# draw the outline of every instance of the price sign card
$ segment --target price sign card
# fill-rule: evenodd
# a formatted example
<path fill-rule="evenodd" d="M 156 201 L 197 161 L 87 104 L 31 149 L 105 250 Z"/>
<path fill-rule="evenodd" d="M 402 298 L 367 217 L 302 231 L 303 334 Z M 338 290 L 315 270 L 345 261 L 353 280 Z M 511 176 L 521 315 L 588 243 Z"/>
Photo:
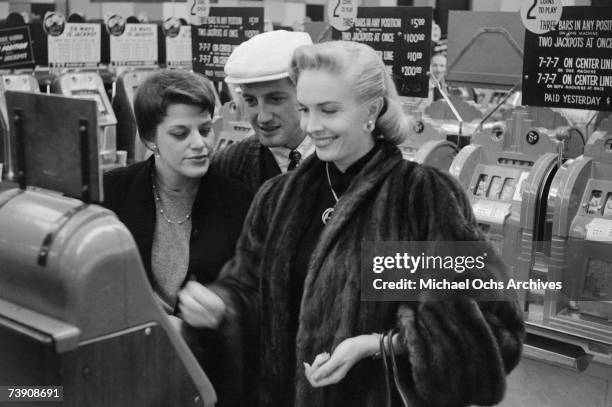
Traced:
<path fill-rule="evenodd" d="M 522 104 L 527 105 L 572 108 L 580 109 L 612 111 L 612 7 L 563 7 L 562 15 L 554 30 L 539 35 L 526 30 L 524 52 L 522 94 Z"/>
<path fill-rule="evenodd" d="M 29 27 L 25 26 L 5 29 L 0 29 L 0 69 L 31 68 L 34 66 L 33 51 Z"/>
<path fill-rule="evenodd" d="M 148 66 L 157 64 L 158 61 L 157 24 L 128 24 L 125 24 L 125 30 L 118 35 L 114 34 L 110 34 L 110 56 L 111 64 L 115 66 Z"/>
<path fill-rule="evenodd" d="M 54 35 L 55 33 L 49 32 L 47 37 L 48 47 L 48 58 L 49 66 L 54 67 L 95 67 L 101 62 L 101 25 L 94 23 L 66 23 L 62 32 L 58 35 Z"/>
<path fill-rule="evenodd" d="M 211 7 L 209 17 L 201 17 L 202 25 L 192 25 L 191 30 L 193 62 L 193 70 L 202 74 L 214 81 L 221 81 L 225 76 L 223 68 L 233 50 L 240 44 L 263 31 L 264 19 L 264 9 L 260 7 Z M 265 59 L 265 54 L 260 56 Z"/>
<path fill-rule="evenodd" d="M 433 9 L 429 7 L 360 7 L 352 27 L 344 32 L 333 28 L 332 39 L 355 41 L 369 45 L 377 51 L 394 80 L 400 95 L 412 97 L 428 97 L 428 74 L 429 68 Z"/>

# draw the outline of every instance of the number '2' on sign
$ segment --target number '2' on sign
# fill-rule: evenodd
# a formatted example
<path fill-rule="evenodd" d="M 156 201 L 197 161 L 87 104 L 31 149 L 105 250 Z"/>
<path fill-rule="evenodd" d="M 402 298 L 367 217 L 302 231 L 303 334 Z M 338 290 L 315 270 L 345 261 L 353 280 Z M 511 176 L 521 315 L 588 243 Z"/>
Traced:
<path fill-rule="evenodd" d="M 209 16 L 210 12 L 210 0 L 192 0 L 192 5 L 190 11 L 191 19 L 192 24 L 196 25 L 200 25 L 204 23 L 204 19 Z"/>
<path fill-rule="evenodd" d="M 354 24 L 354 20 L 357 16 L 358 4 L 358 0 L 329 0 L 328 7 L 328 15 L 330 23 L 334 28 L 340 31 L 345 31 L 351 28 Z"/>

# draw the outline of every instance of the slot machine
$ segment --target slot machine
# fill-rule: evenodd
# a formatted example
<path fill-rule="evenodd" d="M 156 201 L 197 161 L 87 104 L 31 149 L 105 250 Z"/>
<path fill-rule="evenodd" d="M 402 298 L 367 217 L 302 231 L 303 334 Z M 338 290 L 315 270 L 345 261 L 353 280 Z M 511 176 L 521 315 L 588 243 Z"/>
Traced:
<path fill-rule="evenodd" d="M 135 242 L 127 229 L 110 211 L 47 191 L 11 189 L 0 194 L 0 261 L 2 265 L 0 273 L 0 383 L 18 386 L 63 386 L 63 406 L 94 406 L 177 405 L 209 406 L 214 404 L 214 392 L 206 376 L 180 336 L 154 299 L 149 287 Z"/>
<path fill-rule="evenodd" d="M 448 170 L 458 150 L 458 148 L 456 144 L 447 140 L 446 134 L 430 120 L 426 118 L 419 118 L 414 123 L 407 139 L 398 146 L 402 154 L 404 159 L 418 163 L 432 166 L 444 171 Z"/>
<path fill-rule="evenodd" d="M 0 384 L 16 386 L 57 386 L 59 392 L 46 395 L 45 400 L 67 407 L 138 406 L 213 406 L 216 398 L 213 388 L 176 328 L 156 300 L 146 276 L 136 244 L 131 234 L 112 212 L 94 203 L 102 200 L 99 163 L 103 158 L 99 153 L 98 105 L 90 100 L 9 91 L 7 101 L 15 131 L 11 133 L 18 155 L 19 187 L 0 192 L 0 358 Z"/>
<path fill-rule="evenodd" d="M 105 90 L 104 84 L 100 76 L 93 72 L 77 72 L 61 74 L 52 84 L 52 92 L 68 96 L 86 99 L 94 100 L 98 108 L 98 134 L 100 161 L 100 166 L 102 171 L 106 171 L 119 166 L 124 166 L 125 162 L 117 161 L 117 148 L 116 133 L 117 119 L 111 105 Z"/>
<path fill-rule="evenodd" d="M 553 181 L 549 197 L 548 215 L 552 218 L 552 239 L 550 251 L 550 263 L 548 271 L 552 280 L 562 282 L 563 290 L 559 292 L 549 291 L 545 295 L 544 321 L 550 324 L 586 337 L 608 342 L 608 356 L 612 356 L 612 132 L 596 131 L 590 138 L 583 155 L 563 166 Z"/>
<path fill-rule="evenodd" d="M 562 407 L 572 407 L 577 405 L 608 406 L 612 401 L 612 132 L 595 131 L 589 139 L 582 156 L 566 161 L 555 174 L 543 203 L 545 214 L 540 221 L 544 239 L 541 245 L 534 247 L 534 259 L 518 267 L 527 267 L 530 279 L 552 283 L 561 283 L 561 289 L 532 290 L 528 293 L 525 312 L 528 333 L 520 365 L 508 378 L 507 398 L 499 405 L 506 407 L 521 405 L 552 405 Z"/>
<path fill-rule="evenodd" d="M 217 141 L 215 147 L 215 151 L 221 150 L 254 134 L 252 128 L 245 115 L 244 103 L 241 96 L 236 91 L 232 95 L 232 100 L 227 102 L 217 109 L 216 119 L 213 124 L 214 131 L 217 136 Z"/>
<path fill-rule="evenodd" d="M 8 125 L 9 121 L 6 102 L 6 92 L 11 90 L 20 91 L 39 92 L 39 86 L 37 81 L 31 74 L 8 74 L 0 76 L 0 110 L 1 114 L 0 121 L 0 163 L 4 163 L 4 172 L 8 180 L 13 180 L 15 172 L 13 162 L 13 158 L 10 153 L 11 149 L 9 133 L 10 130 Z M 3 177 L 3 171 L 0 171 L 0 181 Z"/>
<path fill-rule="evenodd" d="M 133 70 L 126 70 L 119 75 L 116 84 L 116 92 L 112 102 L 113 108 L 117 118 L 117 147 L 118 149 L 127 151 L 127 158 L 129 163 L 141 161 L 146 158 L 147 149 L 141 141 L 139 137 L 134 115 L 133 104 L 136 91 L 141 83 L 156 70 L 152 69 L 135 69 Z"/>
<path fill-rule="evenodd" d="M 526 195 L 524 191 L 540 191 L 540 196 L 557 168 L 559 149 L 563 144 L 546 136 L 541 135 L 542 129 L 532 127 L 532 123 L 524 110 L 516 110 L 504 129 L 496 127 L 478 133 L 472 136 L 472 143 L 461 150 L 451 165 L 450 174 L 457 178 L 467 192 L 480 227 L 488 236 L 508 266 L 514 265 L 522 247 L 522 232 L 526 225 L 535 218 L 539 202 L 530 195 Z M 529 254 L 532 243 L 528 242 Z"/>
<path fill-rule="evenodd" d="M 554 139 L 557 134 L 568 134 L 564 139 L 564 155 L 568 158 L 575 158 L 582 154 L 586 141 L 586 129 L 575 126 L 557 110 L 564 110 L 560 109 L 554 110 L 548 107 L 532 106 L 526 106 L 525 108 L 533 126 L 545 128 L 548 135 Z M 510 118 L 513 110 L 504 111 L 502 116 L 506 119 Z"/>
<path fill-rule="evenodd" d="M 218 131 L 216 128 L 215 132 L 217 135 L 217 141 L 214 150 L 219 151 L 252 135 L 253 133 L 252 129 L 249 123 L 245 122 L 228 122 L 221 118 L 216 121 Z"/>

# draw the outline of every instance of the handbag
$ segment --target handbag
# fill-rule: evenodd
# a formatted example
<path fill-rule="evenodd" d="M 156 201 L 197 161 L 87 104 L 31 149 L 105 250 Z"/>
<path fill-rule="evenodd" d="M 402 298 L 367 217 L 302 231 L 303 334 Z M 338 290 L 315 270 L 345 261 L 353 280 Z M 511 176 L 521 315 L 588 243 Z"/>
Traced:
<path fill-rule="evenodd" d="M 386 400 L 386 407 L 391 407 L 391 387 L 389 373 L 389 368 L 387 360 L 388 356 L 390 359 L 395 387 L 402 401 L 404 407 L 412 407 L 410 402 L 409 402 L 407 394 L 399 380 L 398 372 L 394 348 L 393 349 L 392 339 L 397 330 L 392 328 L 386 335 L 381 335 L 379 343 L 380 347 L 380 353 L 385 374 Z M 385 346 L 385 341 L 387 342 L 387 346 Z"/>

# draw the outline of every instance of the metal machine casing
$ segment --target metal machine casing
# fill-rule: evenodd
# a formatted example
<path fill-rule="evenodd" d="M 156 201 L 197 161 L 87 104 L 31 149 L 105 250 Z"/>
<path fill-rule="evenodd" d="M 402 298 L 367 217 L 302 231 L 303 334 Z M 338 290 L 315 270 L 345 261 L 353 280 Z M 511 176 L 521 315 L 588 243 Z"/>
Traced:
<path fill-rule="evenodd" d="M 528 334 L 521 364 L 509 377 L 507 397 L 501 406 L 508 407 L 519 405 L 553 405 L 561 407 L 572 407 L 578 405 L 608 406 L 612 398 L 612 325 L 609 318 L 612 310 L 612 302 L 596 301 L 578 301 L 587 276 L 589 258 L 611 261 L 611 243 L 602 241 L 604 236 L 595 237 L 588 227 L 602 217 L 586 213 L 590 192 L 595 188 L 612 190 L 612 142 L 609 153 L 605 152 L 605 140 L 611 141 L 612 136 L 601 133 L 594 133 L 586 146 L 584 155 L 567 161 L 559 168 L 551 182 L 549 191 L 540 205 L 545 211 L 538 220 L 544 232 L 544 240 L 533 246 L 532 260 L 521 254 L 518 265 L 529 273 L 529 278 L 549 282 L 563 282 L 562 290 L 540 290 L 529 293 L 525 316 Z M 609 265 L 608 279 L 612 279 L 612 269 Z M 607 310 L 608 321 L 600 312 Z M 604 281 L 600 281 L 597 287 L 605 287 Z M 605 213 L 600 205 L 600 215 Z"/>
<path fill-rule="evenodd" d="M 544 310 L 544 321 L 584 337 L 608 343 L 612 354 L 612 172 L 612 132 L 596 131 L 590 138 L 583 155 L 563 166 L 552 182 L 549 198 L 548 216 L 552 221 L 552 239 L 551 243 L 549 272 L 551 280 L 563 282 L 564 287 L 561 292 L 550 291 L 546 293 L 546 306 Z"/>
<path fill-rule="evenodd" d="M 522 242 L 522 232 L 529 221 L 535 217 L 537 203 L 529 199 L 525 191 L 540 191 L 545 187 L 546 179 L 557 163 L 559 142 L 554 142 L 547 137 L 540 137 L 534 145 L 528 143 L 528 134 L 534 130 L 524 111 L 516 111 L 505 132 L 499 132 L 495 129 L 480 132 L 472 137 L 472 143 L 461 150 L 451 165 L 450 172 L 468 192 L 478 222 L 496 247 L 508 266 L 515 264 L 519 253 L 523 253 Z M 513 267 L 511 277 L 521 277 L 520 269 Z"/>
<path fill-rule="evenodd" d="M 9 129 L 9 121 L 5 94 L 7 91 L 14 90 L 18 91 L 39 92 L 39 86 L 35 77 L 28 74 L 8 74 L 0 76 L 0 110 L 1 114 L 0 119 L 0 163 L 4 163 L 4 171 L 9 179 L 13 179 L 15 174 L 14 161 L 14 157 L 10 154 L 13 149 L 10 144 Z M 0 181 L 2 178 L 2 171 L 0 171 Z"/>
<path fill-rule="evenodd" d="M 154 299 L 133 239 L 124 225 L 108 210 L 46 191 L 13 189 L 0 193 L 0 353 L 0 383 L 16 385 L 64 386 L 63 406 L 124 406 L 211 405 L 215 402 L 212 387 L 184 342 Z"/>
<path fill-rule="evenodd" d="M 509 12 L 478 12 L 453 10 L 449 12 L 448 26 L 449 52 L 447 81 L 458 86 L 468 86 L 486 88 L 505 88 L 513 85 L 521 80 L 524 34 L 524 27 L 518 14 Z"/>
<path fill-rule="evenodd" d="M 417 119 L 405 141 L 401 143 L 398 147 L 401 151 L 404 159 L 422 164 L 433 166 L 443 171 L 447 172 L 458 150 L 456 145 L 446 140 L 446 135 L 432 125 L 432 122 L 426 118 Z"/>
<path fill-rule="evenodd" d="M 100 164 L 102 171 L 104 171 L 117 167 L 117 151 L 116 130 L 117 120 L 105 90 L 104 84 L 100 76 L 94 72 L 74 72 L 60 75 L 52 84 L 52 91 L 63 95 L 87 99 L 95 100 L 98 107 L 98 129 L 99 141 L 98 146 L 100 158 Z"/>
<path fill-rule="evenodd" d="M 112 102 L 115 113 L 117 117 L 117 149 L 127 151 L 127 157 L 129 162 L 136 162 L 144 160 L 148 151 L 140 139 L 135 120 L 133 105 L 136 91 L 141 83 L 156 70 L 153 69 L 136 69 L 132 70 L 126 70 L 118 77 L 116 85 L 116 93 Z"/>
<path fill-rule="evenodd" d="M 254 133 L 250 124 L 245 116 L 244 102 L 240 100 L 241 96 L 235 95 L 237 102 L 233 100 L 226 103 L 217 110 L 219 115 L 215 117 L 213 124 L 213 128 L 217 137 L 215 151 L 221 150 L 248 137 Z"/>

